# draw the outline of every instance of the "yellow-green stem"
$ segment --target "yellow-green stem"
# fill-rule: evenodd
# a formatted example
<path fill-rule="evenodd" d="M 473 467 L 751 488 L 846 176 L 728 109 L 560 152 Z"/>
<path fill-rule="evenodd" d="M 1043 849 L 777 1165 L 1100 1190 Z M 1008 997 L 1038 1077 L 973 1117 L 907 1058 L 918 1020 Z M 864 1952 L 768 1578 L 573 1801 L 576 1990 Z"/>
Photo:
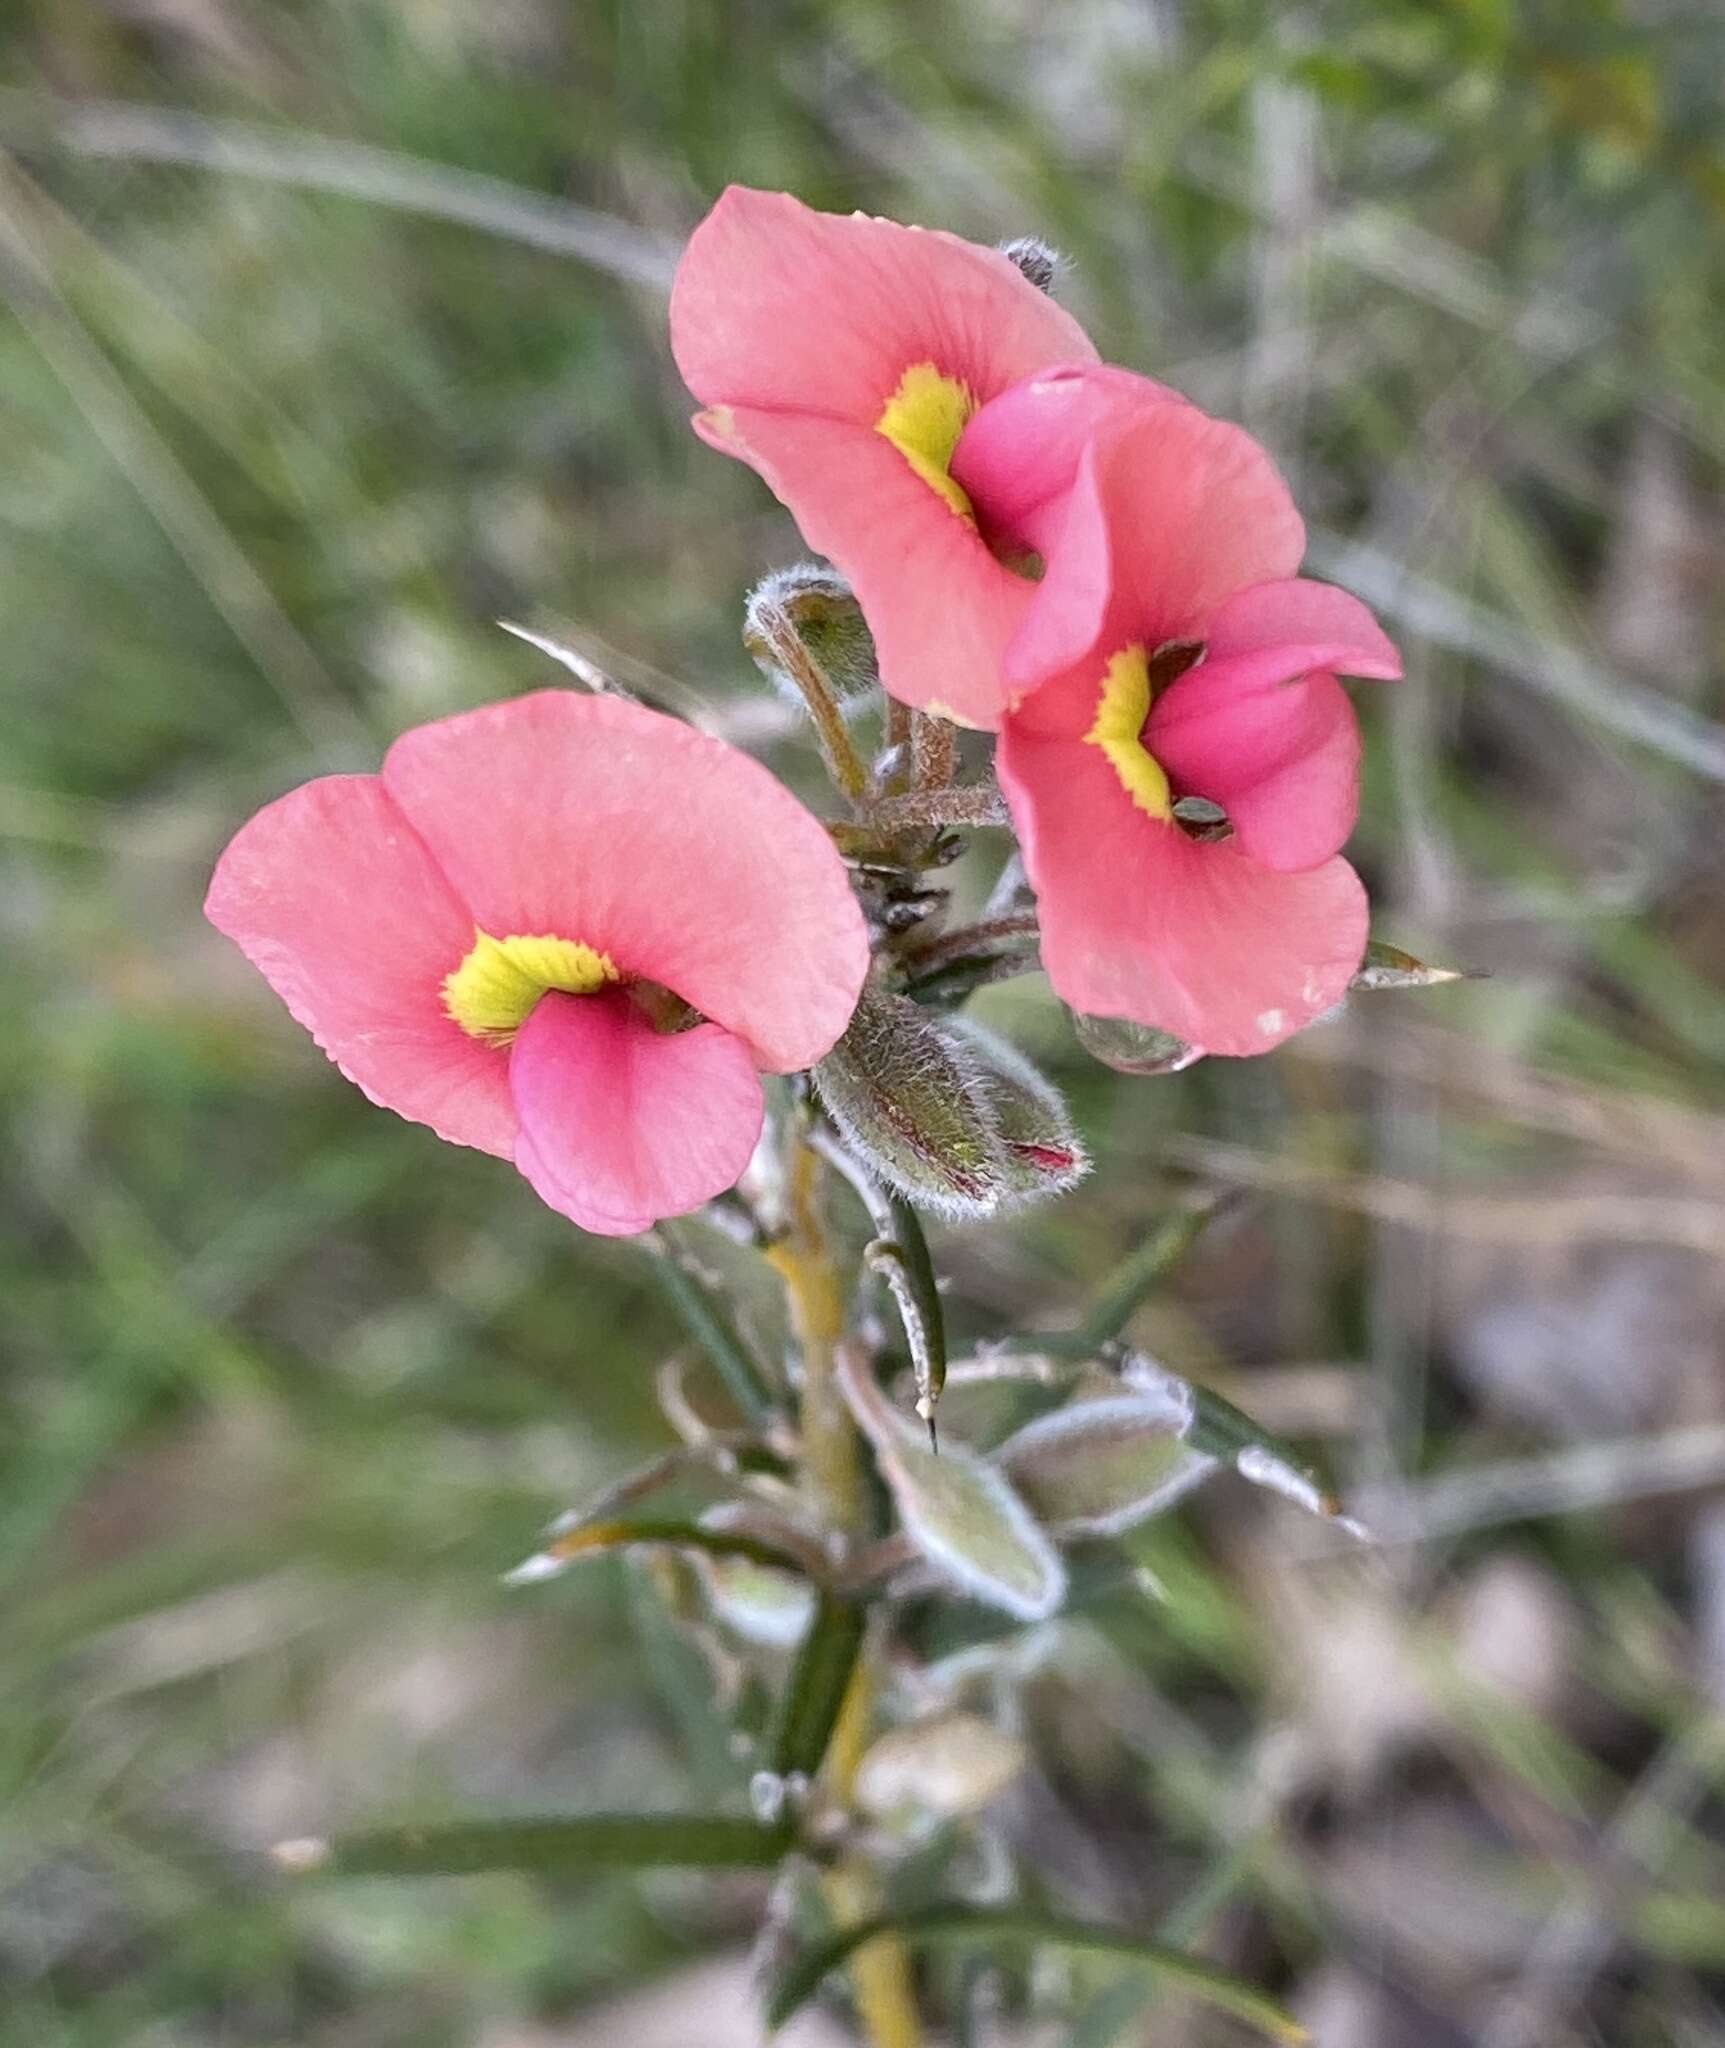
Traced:
<path fill-rule="evenodd" d="M 787 1168 L 787 1228 L 768 1255 L 785 1283 L 793 1329 L 801 1355 L 801 1432 L 804 1476 L 811 1506 L 823 1525 L 851 1546 L 868 1535 L 857 1431 L 835 1380 L 834 1353 L 844 1331 L 844 1299 L 830 1245 L 824 1209 L 825 1164 L 799 1130 L 793 1133 Z M 857 1951 L 849 1970 L 858 2015 L 871 2048 L 921 2048 L 922 2034 L 908 1953 L 896 1936 L 884 1935 Z M 866 1643 L 848 1689 L 824 1766 L 829 1790 L 836 1804 L 848 1807 L 871 1727 L 878 1686 L 874 1648 Z M 879 1881 L 867 1858 L 853 1851 L 844 1854 L 824 1879 L 829 1905 L 840 1926 L 872 1917 L 884 1903 Z"/>

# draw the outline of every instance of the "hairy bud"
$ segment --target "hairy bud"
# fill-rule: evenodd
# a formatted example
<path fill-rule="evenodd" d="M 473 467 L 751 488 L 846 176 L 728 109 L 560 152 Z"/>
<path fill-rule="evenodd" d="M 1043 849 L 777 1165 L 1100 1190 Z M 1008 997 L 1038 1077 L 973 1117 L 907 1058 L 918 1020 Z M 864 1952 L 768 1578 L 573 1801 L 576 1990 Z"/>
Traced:
<path fill-rule="evenodd" d="M 1008 1175 L 988 1093 L 967 1050 L 940 1027 L 939 1021 L 905 997 L 867 988 L 843 1039 L 812 1072 L 819 1097 L 857 1159 L 887 1185 L 936 1212 L 958 1220 L 993 1214 L 1008 1189 Z"/>
<path fill-rule="evenodd" d="M 970 1022 L 933 1013 L 903 996 L 868 990 L 845 1036 L 813 1073 L 819 1096 L 856 1158 L 887 1187 L 953 1220 L 980 1217 L 1068 1190 L 1088 1171 L 1089 1160 L 1058 1093 L 1026 1058 Z"/>
<path fill-rule="evenodd" d="M 782 655 L 775 653 L 772 636 L 766 629 L 766 618 L 773 613 L 787 621 L 836 697 L 847 703 L 865 696 L 878 684 L 878 666 L 872 636 L 848 582 L 830 566 L 810 561 L 772 572 L 751 592 L 745 610 L 743 643 L 764 674 L 788 694 L 799 699 L 804 693 L 786 673 Z"/>
<path fill-rule="evenodd" d="M 950 1018 L 941 1027 L 967 1047 L 993 1113 L 1007 1178 L 1008 1198 L 1021 1202 L 1069 1192 L 1089 1171 L 1090 1159 L 1075 1131 L 1064 1100 L 1052 1084 L 1019 1050 L 966 1018 Z"/>
<path fill-rule="evenodd" d="M 1024 236 L 1010 239 L 998 245 L 1001 251 L 1037 289 L 1052 296 L 1065 262 L 1057 251 L 1036 237 Z"/>

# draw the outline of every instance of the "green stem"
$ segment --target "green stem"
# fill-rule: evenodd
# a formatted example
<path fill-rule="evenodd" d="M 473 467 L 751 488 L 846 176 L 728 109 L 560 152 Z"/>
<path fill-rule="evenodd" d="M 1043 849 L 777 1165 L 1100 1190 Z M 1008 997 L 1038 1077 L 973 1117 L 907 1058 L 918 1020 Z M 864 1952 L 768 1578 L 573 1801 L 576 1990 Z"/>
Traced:
<path fill-rule="evenodd" d="M 835 784 L 854 805 L 863 799 L 869 784 L 869 775 L 853 744 L 836 697 L 827 678 L 805 644 L 787 613 L 778 605 L 762 601 L 755 606 L 751 621 L 766 643 L 772 661 L 799 691 L 810 713 L 827 770 Z"/>

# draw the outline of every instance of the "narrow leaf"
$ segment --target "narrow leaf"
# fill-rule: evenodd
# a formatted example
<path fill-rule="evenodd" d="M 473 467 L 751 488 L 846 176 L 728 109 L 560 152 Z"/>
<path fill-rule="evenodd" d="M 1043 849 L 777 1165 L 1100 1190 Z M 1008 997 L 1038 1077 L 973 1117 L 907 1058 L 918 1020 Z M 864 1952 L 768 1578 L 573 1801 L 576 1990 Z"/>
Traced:
<path fill-rule="evenodd" d="M 365 1831 L 330 1840 L 312 1839 L 283 1843 L 273 1853 L 278 1864 L 292 1871 L 336 1875 L 443 1875 L 515 1870 L 576 1874 L 597 1869 L 668 1867 L 710 1868 L 771 1867 L 787 1848 L 787 1831 L 751 1819 L 709 1815 L 625 1814 L 434 1823 Z"/>
<path fill-rule="evenodd" d="M 1399 948 L 1375 940 L 1368 943 L 1362 964 L 1348 985 L 1353 992 L 1365 992 L 1433 986 L 1478 977 L 1475 971 L 1431 966 Z"/>
<path fill-rule="evenodd" d="M 907 1248 L 899 1239 L 874 1241 L 867 1249 L 867 1264 L 884 1278 L 897 1306 L 911 1360 L 916 1388 L 916 1411 L 927 1427 L 931 1449 L 938 1449 L 935 1415 L 946 1377 L 944 1317 L 919 1226 L 913 1247 Z M 898 1203 L 897 1207 L 914 1219 L 908 1204 Z"/>
<path fill-rule="evenodd" d="M 1024 1620 L 1044 1619 L 1058 1608 L 1067 1587 L 1060 1557 L 1002 1473 L 961 1448 L 934 1453 L 895 1411 L 853 1349 L 847 1348 L 839 1355 L 839 1381 L 858 1423 L 873 1444 L 880 1473 L 894 1499 L 902 1525 L 923 1556 L 967 1594 Z"/>
<path fill-rule="evenodd" d="M 1188 1954 L 1122 1930 L 1088 1924 L 1024 1908 L 977 1907 L 952 1904 L 883 1915 L 848 1927 L 805 1951 L 771 1992 L 767 2014 L 769 2028 L 779 2029 L 805 2005 L 828 1974 L 844 1965 L 861 1948 L 880 1935 L 891 1934 L 908 1944 L 1017 1942 L 1056 1945 L 1091 1953 L 1126 1956 L 1150 1968 L 1190 1996 L 1253 2025 L 1273 2041 L 1297 2048 L 1311 2039 L 1306 2030 L 1273 2000 L 1228 1972 Z"/>
<path fill-rule="evenodd" d="M 673 1306 L 745 1417 L 757 1427 L 766 1427 L 774 1417 L 775 1401 L 760 1369 L 717 1300 L 693 1268 L 693 1262 L 672 1231 L 662 1225 L 649 1242 L 657 1249 L 652 1268 Z"/>
<path fill-rule="evenodd" d="M 1184 1389 L 1194 1408 L 1187 1440 L 1193 1449 L 1232 1466 L 1247 1481 L 1276 1492 L 1352 1534 L 1365 1536 L 1359 1524 L 1344 1515 L 1335 1492 L 1285 1444 L 1220 1395 L 1184 1381 L 1141 1354 L 1132 1354 L 1120 1367 L 1122 1382 L 1139 1392 L 1164 1392 L 1169 1386 Z"/>
<path fill-rule="evenodd" d="M 1141 1303 L 1179 1264 L 1208 1225 L 1240 1200 L 1234 1191 L 1195 1190 L 1175 1203 L 1145 1239 L 1110 1272 L 1079 1329 L 1068 1333 L 1035 1334 L 1024 1339 L 1024 1347 L 1068 1358 L 1092 1358 L 1119 1337 Z"/>
<path fill-rule="evenodd" d="M 824 1593 L 819 1600 L 789 1677 L 773 1741 L 773 1770 L 782 1777 L 798 1774 L 813 1778 L 823 1760 L 858 1659 L 867 1615 L 861 1604 Z"/>
<path fill-rule="evenodd" d="M 1125 1395 L 1077 1402 L 1031 1422 L 995 1451 L 994 1460 L 1044 1527 L 1059 1536 L 1119 1534 L 1171 1506 L 1215 1469 L 1216 1459 L 1185 1441 L 1193 1420 L 1194 1404 L 1188 1389 L 1186 1397 Z"/>
<path fill-rule="evenodd" d="M 632 1546 L 650 1545 L 703 1553 L 718 1558 L 743 1558 L 760 1565 L 806 1575 L 813 1560 L 789 1538 L 780 1543 L 753 1531 L 682 1518 L 632 1518 L 624 1520 L 585 1523 L 561 1531 L 543 1548 L 506 1575 L 505 1584 L 531 1584 L 556 1575 L 578 1559 Z"/>

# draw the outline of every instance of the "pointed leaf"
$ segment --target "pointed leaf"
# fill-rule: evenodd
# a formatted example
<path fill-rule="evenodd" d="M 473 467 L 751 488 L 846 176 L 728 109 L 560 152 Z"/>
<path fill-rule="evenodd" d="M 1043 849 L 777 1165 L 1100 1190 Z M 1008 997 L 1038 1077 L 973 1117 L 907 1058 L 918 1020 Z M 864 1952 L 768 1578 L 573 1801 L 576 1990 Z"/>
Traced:
<path fill-rule="evenodd" d="M 935 1454 L 893 1408 L 853 1351 L 846 1349 L 839 1361 L 839 1380 L 856 1419 L 873 1444 L 880 1473 L 894 1499 L 904 1529 L 925 1558 L 967 1594 L 1025 1620 L 1044 1619 L 1058 1608 L 1066 1590 L 1066 1573 L 1058 1555 L 1004 1475 L 961 1448 Z"/>
<path fill-rule="evenodd" d="M 744 1416 L 757 1427 L 765 1427 L 773 1419 L 775 1403 L 763 1374 L 726 1313 L 700 1275 L 685 1244 L 673 1228 L 661 1224 L 648 1243 L 656 1253 L 652 1269 L 676 1311 Z"/>
<path fill-rule="evenodd" d="M 1433 986 L 1475 977 L 1471 971 L 1430 966 L 1399 948 L 1375 940 L 1368 943 L 1362 964 L 1349 984 L 1351 991 L 1364 992 Z"/>
<path fill-rule="evenodd" d="M 1359 1524 L 1344 1516 L 1337 1495 L 1290 1448 L 1223 1397 L 1179 1378 L 1143 1354 L 1130 1354 L 1119 1368 L 1122 1381 L 1134 1390 L 1161 1398 L 1191 1398 L 1192 1419 L 1186 1440 L 1193 1449 L 1232 1466 L 1247 1481 L 1274 1491 L 1352 1534 L 1365 1535 Z"/>
<path fill-rule="evenodd" d="M 1117 1534 L 1167 1509 L 1215 1469 L 1216 1459 L 1186 1442 L 1195 1404 L 1170 1392 L 1155 1396 L 1126 1395 L 1078 1402 L 1042 1417 L 1020 1430 L 994 1453 L 994 1460 L 1044 1527 L 1061 1536 Z"/>
<path fill-rule="evenodd" d="M 1310 2039 L 1306 2030 L 1273 2000 L 1219 1967 L 1124 1930 L 1092 1925 L 1026 1908 L 934 1905 L 868 1920 L 844 1929 L 804 1952 L 771 1992 L 767 2014 L 769 2028 L 781 2028 L 813 1995 L 823 1980 L 874 1938 L 889 1933 L 910 1944 L 944 1943 L 1049 1943 L 1086 1952 L 1124 1956 L 1151 1968 L 1186 1994 L 1241 2019 L 1288 2048 L 1299 2048 Z"/>
<path fill-rule="evenodd" d="M 787 1849 L 787 1831 L 749 1819 L 709 1815 L 627 1814 L 537 1818 L 493 1819 L 384 1828 L 333 1838 L 281 1843 L 273 1853 L 278 1864 L 291 1871 L 336 1875 L 445 1875 L 507 1870 L 572 1873 L 608 1868 L 691 1867 L 771 1868 Z"/>
<path fill-rule="evenodd" d="M 809 1576 L 815 1561 L 788 1531 L 779 1540 L 749 1528 L 717 1526 L 707 1521 L 673 1518 L 633 1519 L 584 1523 L 560 1530 L 548 1544 L 506 1575 L 505 1583 L 525 1586 L 556 1575 L 577 1560 L 613 1550 L 645 1545 L 704 1553 L 717 1558 L 742 1558 L 759 1565 Z"/>
<path fill-rule="evenodd" d="M 797 1774 L 812 1778 L 823 1761 L 860 1653 L 867 1613 L 859 1603 L 823 1593 L 810 1622 L 788 1680 L 773 1741 L 773 1770 L 782 1778 Z"/>

